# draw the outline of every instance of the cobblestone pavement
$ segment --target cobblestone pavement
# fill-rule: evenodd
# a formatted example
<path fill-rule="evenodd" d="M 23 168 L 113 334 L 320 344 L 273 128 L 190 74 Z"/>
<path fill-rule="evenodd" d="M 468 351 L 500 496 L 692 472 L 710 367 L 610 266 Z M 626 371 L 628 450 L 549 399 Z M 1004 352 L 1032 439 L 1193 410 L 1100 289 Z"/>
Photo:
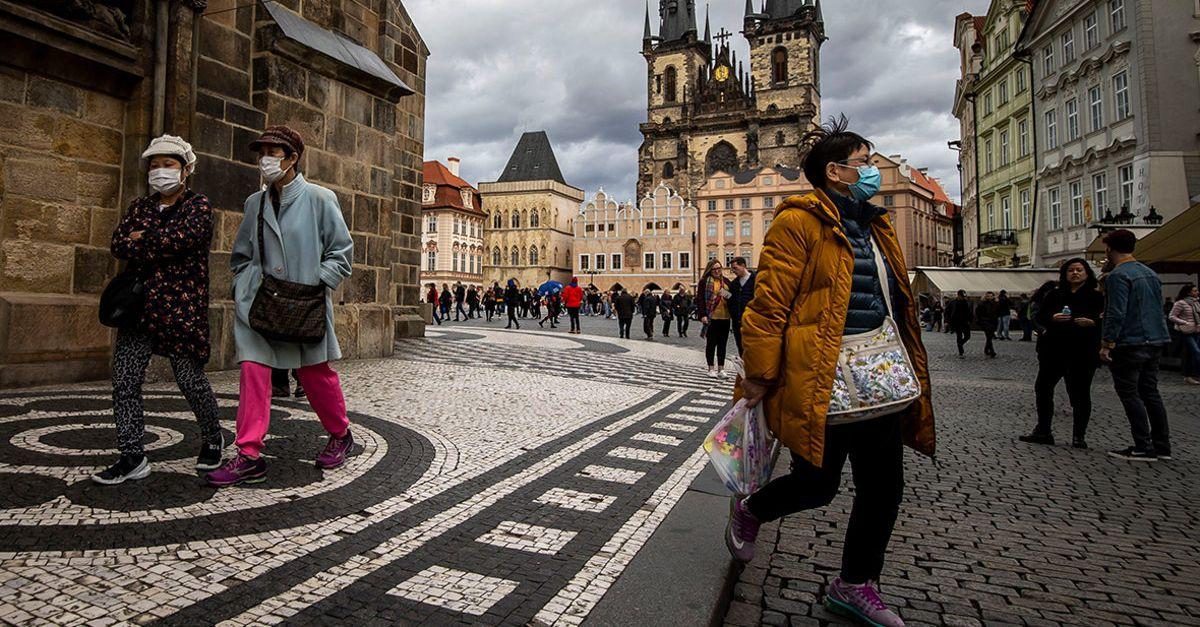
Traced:
<path fill-rule="evenodd" d="M 697 446 L 729 396 L 729 385 L 706 377 L 695 350 L 571 336 L 554 337 L 442 327 L 426 339 L 401 341 L 395 359 L 340 364 L 358 448 L 345 468 L 323 473 L 311 463 L 325 436 L 305 402 L 276 402 L 266 452 L 271 474 L 264 485 L 218 491 L 205 487 L 191 466 L 200 442 L 185 401 L 168 386 L 150 386 L 147 393 L 147 448 L 155 470 L 148 479 L 115 487 L 94 486 L 87 475 L 113 459 L 109 391 L 101 385 L 0 393 L 0 623 L 103 625 L 117 623 L 212 624 L 410 623 L 579 624 L 622 572 L 706 462 Z M 230 372 L 214 376 L 226 432 L 233 428 L 236 381 Z"/>
<path fill-rule="evenodd" d="M 1130 444 L 1129 430 L 1106 370 L 1099 371 L 1093 389 L 1095 406 L 1088 438 L 1091 450 L 1070 449 L 1070 421 L 1064 392 L 1060 386 L 1055 429 L 1058 447 L 1028 446 L 1014 439 L 1034 425 L 1032 380 L 1037 368 L 1030 343 L 998 342 L 999 359 L 985 360 L 977 337 L 967 360 L 957 360 L 952 338 L 939 334 L 925 337 L 931 352 L 940 466 L 908 451 L 905 498 L 882 581 L 883 593 L 910 625 L 1086 624 L 1200 625 L 1200 476 L 1198 448 L 1200 429 L 1200 388 L 1184 386 L 1178 373 L 1163 372 L 1163 390 L 1171 422 L 1174 460 L 1150 464 L 1124 462 L 1107 457 L 1104 451 Z M 826 584 L 836 574 L 852 494 L 847 470 L 844 493 L 823 510 L 797 514 L 762 528 L 758 557 L 741 574 L 726 620 L 727 625 L 818 625 L 843 623 L 818 604 Z"/>

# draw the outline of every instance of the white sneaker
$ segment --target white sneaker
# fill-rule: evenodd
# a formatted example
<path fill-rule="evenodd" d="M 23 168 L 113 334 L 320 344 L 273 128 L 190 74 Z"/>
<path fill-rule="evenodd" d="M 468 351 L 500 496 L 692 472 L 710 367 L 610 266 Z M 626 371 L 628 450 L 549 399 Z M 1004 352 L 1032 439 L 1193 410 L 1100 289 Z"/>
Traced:
<path fill-rule="evenodd" d="M 717 373 L 718 378 L 724 380 L 729 378 L 729 376 L 726 372 L 725 370 L 719 370 Z"/>
<path fill-rule="evenodd" d="M 709 369 L 708 372 L 708 376 L 714 378 L 718 377 L 718 372 L 714 369 Z"/>
<path fill-rule="evenodd" d="M 1190 377 L 1186 377 L 1184 380 L 1186 384 L 1196 385 L 1200 385 L 1200 378 Z"/>

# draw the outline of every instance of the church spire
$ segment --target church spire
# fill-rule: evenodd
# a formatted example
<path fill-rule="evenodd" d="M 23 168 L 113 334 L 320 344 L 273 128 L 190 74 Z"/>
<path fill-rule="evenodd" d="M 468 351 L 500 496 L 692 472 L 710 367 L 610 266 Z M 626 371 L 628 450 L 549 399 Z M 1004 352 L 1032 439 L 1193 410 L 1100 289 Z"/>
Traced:
<path fill-rule="evenodd" d="M 823 15 L 821 3 L 821 0 L 815 0 L 815 21 L 818 23 L 823 23 Z"/>
<path fill-rule="evenodd" d="M 644 34 L 643 41 L 647 42 L 651 41 L 652 37 L 650 17 L 650 11 L 649 0 L 647 0 L 645 13 Z"/>
<path fill-rule="evenodd" d="M 746 0 L 745 11 L 745 17 L 749 17 L 755 14 L 755 11 L 753 7 L 753 0 Z"/>
<path fill-rule="evenodd" d="M 705 24 L 704 41 L 710 48 L 712 43 L 711 36 L 710 19 L 709 15 L 710 11 L 709 3 L 706 3 L 706 15 Z"/>

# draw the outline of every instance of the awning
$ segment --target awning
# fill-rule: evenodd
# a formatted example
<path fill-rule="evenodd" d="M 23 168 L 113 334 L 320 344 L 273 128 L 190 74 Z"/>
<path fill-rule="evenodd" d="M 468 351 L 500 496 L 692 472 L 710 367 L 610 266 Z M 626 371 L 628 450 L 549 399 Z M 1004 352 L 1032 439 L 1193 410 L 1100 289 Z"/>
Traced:
<path fill-rule="evenodd" d="M 978 297 L 989 291 L 996 293 L 1005 289 L 1010 295 L 1031 294 L 1047 281 L 1057 280 L 1059 271 L 1052 269 L 954 268 L 917 267 L 913 283 L 914 294 L 929 294 L 948 298 L 962 290 L 969 296 Z"/>
<path fill-rule="evenodd" d="M 1161 273 L 1200 273 L 1200 203 L 1197 203 L 1181 214 L 1168 221 L 1155 231 L 1139 241 L 1135 254 L 1136 258 Z"/>

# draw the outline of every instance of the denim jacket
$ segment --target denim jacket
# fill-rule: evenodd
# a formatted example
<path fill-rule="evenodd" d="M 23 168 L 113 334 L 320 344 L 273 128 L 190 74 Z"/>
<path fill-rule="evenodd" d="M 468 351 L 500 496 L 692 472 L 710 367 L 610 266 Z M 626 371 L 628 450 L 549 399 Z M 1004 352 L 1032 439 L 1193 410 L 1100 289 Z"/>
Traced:
<path fill-rule="evenodd" d="M 1126 346 L 1166 345 L 1170 340 L 1161 305 L 1161 283 L 1155 272 L 1140 262 L 1130 260 L 1120 264 L 1109 273 L 1105 279 L 1106 304 L 1102 328 L 1102 338 L 1105 345 Z"/>

